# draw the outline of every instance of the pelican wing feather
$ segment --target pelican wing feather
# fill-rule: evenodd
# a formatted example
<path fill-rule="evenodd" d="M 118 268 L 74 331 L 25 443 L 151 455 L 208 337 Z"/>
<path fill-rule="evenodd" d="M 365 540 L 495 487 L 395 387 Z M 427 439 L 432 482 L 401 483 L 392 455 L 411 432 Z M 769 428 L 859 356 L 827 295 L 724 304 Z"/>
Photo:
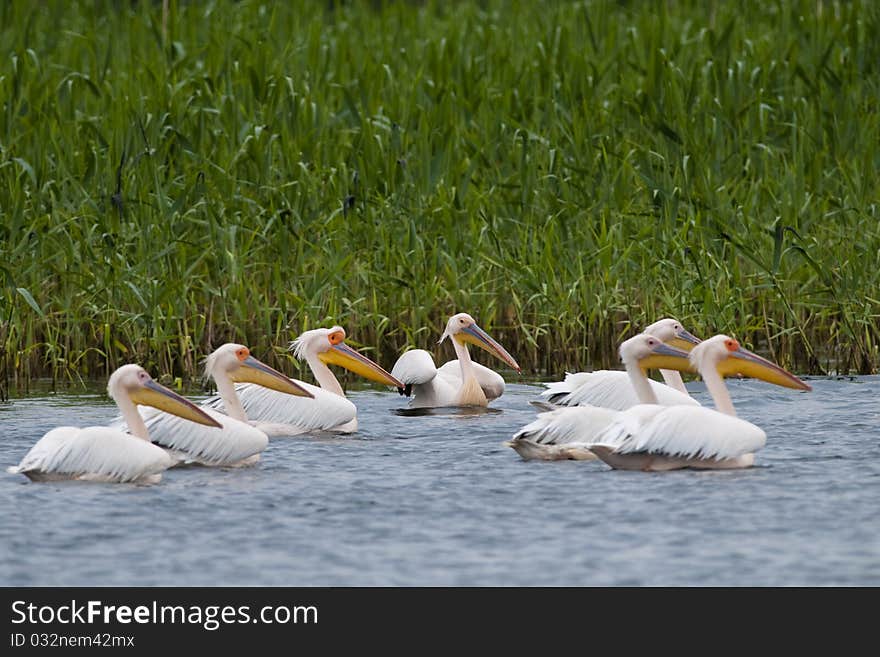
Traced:
<path fill-rule="evenodd" d="M 342 425 L 350 422 L 356 418 L 356 406 L 345 398 L 313 385 L 294 379 L 295 382 L 313 394 L 314 398 L 299 397 L 279 392 L 251 383 L 236 384 L 235 388 L 249 421 L 291 426 L 288 435 L 313 431 L 331 431 Z M 203 406 L 224 411 L 223 401 L 218 394 L 203 402 Z"/>
<path fill-rule="evenodd" d="M 617 414 L 617 411 L 591 406 L 576 406 L 572 407 L 562 407 L 555 410 L 538 414 L 534 421 L 523 427 L 513 436 L 513 440 L 526 440 L 542 445 L 587 444 L 595 440 L 600 436 Z"/>
<path fill-rule="evenodd" d="M 502 396 L 505 390 L 505 382 L 502 376 L 489 368 L 473 361 L 472 366 L 475 377 L 487 400 L 491 401 Z M 461 387 L 461 367 L 459 361 L 455 359 L 447 362 L 437 370 L 437 375 L 447 381 L 456 388 Z"/>
<path fill-rule="evenodd" d="M 399 356 L 390 374 L 406 385 L 423 385 L 433 380 L 438 372 L 433 359 L 430 353 L 421 349 L 412 349 Z"/>
<path fill-rule="evenodd" d="M 598 438 L 595 443 L 610 447 L 620 454 L 645 453 L 684 458 L 709 460 L 732 459 L 761 449 L 766 444 L 766 434 L 762 429 L 740 418 L 701 407 L 641 405 L 618 414 Z"/>
<path fill-rule="evenodd" d="M 162 449 L 146 441 L 111 427 L 59 427 L 46 433 L 29 451 L 18 466 L 9 470 L 16 473 L 62 476 L 66 478 L 83 478 L 106 481 L 128 482 L 159 473 L 174 464 L 173 459 Z"/>
<path fill-rule="evenodd" d="M 268 444 L 268 438 L 264 432 L 249 424 L 232 418 L 213 409 L 204 408 L 205 412 L 222 425 L 220 428 L 201 425 L 168 413 L 162 412 L 150 407 L 139 407 L 139 412 L 144 419 L 152 442 L 160 446 L 186 455 L 186 460 L 212 466 L 233 465 L 265 450 Z"/>
<path fill-rule="evenodd" d="M 590 405 L 617 410 L 625 410 L 639 404 L 639 399 L 627 373 L 623 371 L 609 370 L 600 370 L 592 372 L 567 373 L 564 381 L 544 384 L 547 389 L 540 394 L 554 404 L 564 406 Z M 700 405 L 696 400 L 664 384 L 649 379 L 651 386 L 657 397 L 658 403 L 663 406 L 685 405 L 693 407 Z"/>

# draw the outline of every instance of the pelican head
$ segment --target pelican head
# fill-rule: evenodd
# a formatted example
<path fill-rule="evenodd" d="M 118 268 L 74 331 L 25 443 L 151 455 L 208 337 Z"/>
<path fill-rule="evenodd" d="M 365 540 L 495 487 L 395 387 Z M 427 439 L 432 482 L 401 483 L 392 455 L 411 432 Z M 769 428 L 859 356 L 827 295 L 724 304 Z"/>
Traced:
<path fill-rule="evenodd" d="M 664 318 L 646 327 L 643 332 L 658 338 L 669 345 L 688 351 L 702 341 L 685 329 L 679 321 L 673 318 Z"/>
<path fill-rule="evenodd" d="M 738 341 L 728 336 L 721 334 L 708 339 L 693 348 L 690 354 L 690 361 L 698 371 L 705 367 L 714 367 L 721 376 L 741 375 L 759 379 L 788 388 L 809 391 L 811 386 L 775 364 L 741 347 Z"/>
<path fill-rule="evenodd" d="M 442 343 L 447 337 L 456 340 L 459 344 L 471 343 L 485 350 L 505 362 L 516 371 L 521 373 L 521 369 L 517 362 L 505 349 L 478 326 L 472 316 L 466 313 L 457 313 L 448 320 L 445 330 L 438 343 Z"/>
<path fill-rule="evenodd" d="M 345 344 L 346 333 L 342 327 L 336 326 L 328 329 L 324 328 L 310 330 L 303 333 L 291 343 L 290 348 L 298 359 L 306 360 L 310 357 L 317 357 L 322 363 L 338 365 L 363 377 L 384 385 L 402 388 L 403 384 L 375 362 Z"/>
<path fill-rule="evenodd" d="M 690 371 L 692 366 L 688 358 L 688 352 L 671 345 L 652 335 L 643 333 L 630 338 L 622 343 L 619 348 L 620 360 L 626 365 L 637 364 L 641 369 L 645 370 L 654 368 L 684 371 Z"/>
<path fill-rule="evenodd" d="M 205 375 L 216 380 L 218 376 L 224 376 L 234 382 L 250 382 L 280 392 L 302 397 L 314 398 L 312 394 L 281 373 L 253 357 L 246 346 L 234 343 L 227 343 L 217 348 L 205 361 Z"/>
<path fill-rule="evenodd" d="M 151 406 L 163 411 L 200 424 L 213 427 L 220 427 L 220 424 L 191 402 L 167 388 L 155 382 L 146 370 L 136 364 L 128 364 L 117 369 L 110 377 L 107 388 L 109 396 L 118 402 L 126 398 L 135 404 Z"/>

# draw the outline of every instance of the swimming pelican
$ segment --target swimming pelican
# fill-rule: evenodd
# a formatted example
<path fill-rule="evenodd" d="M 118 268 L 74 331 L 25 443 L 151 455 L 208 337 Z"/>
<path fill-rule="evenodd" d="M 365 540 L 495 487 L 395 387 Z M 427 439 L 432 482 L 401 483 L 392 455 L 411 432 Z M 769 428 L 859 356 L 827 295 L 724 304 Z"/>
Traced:
<path fill-rule="evenodd" d="M 460 406 L 487 406 L 489 401 L 502 395 L 505 387 L 504 379 L 495 372 L 471 360 L 466 343 L 475 344 L 505 362 L 520 373 L 521 369 L 514 359 L 504 348 L 481 329 L 468 313 L 459 313 L 449 319 L 439 343 L 450 337 L 458 359 L 448 362 L 438 369 L 429 353 L 425 350 L 415 349 L 406 352 L 396 361 L 391 374 L 404 382 L 400 394 L 415 395 L 409 406 L 413 408 Z"/>
<path fill-rule="evenodd" d="M 658 471 L 684 468 L 725 469 L 750 467 L 754 462 L 754 453 L 766 443 L 766 432 L 753 424 L 737 417 L 723 377 L 736 374 L 757 378 L 792 389 L 811 390 L 810 386 L 785 370 L 741 347 L 737 341 L 725 335 L 717 335 L 694 347 L 689 356 L 690 366 L 701 374 L 716 406 L 716 410 L 690 406 L 662 406 L 654 404 L 641 404 L 624 411 L 612 411 L 589 406 L 565 408 L 541 414 L 536 421 L 520 430 L 511 442 L 524 439 L 534 443 L 552 443 L 561 441 L 591 451 L 613 468 Z M 669 363 L 671 369 L 684 368 L 682 364 Z"/>
<path fill-rule="evenodd" d="M 124 482 L 155 483 L 161 479 L 161 472 L 175 464 L 174 460 L 165 450 L 151 443 L 148 431 L 137 410 L 137 405 L 148 405 L 208 427 L 219 427 L 217 422 L 189 401 L 155 382 L 145 370 L 137 365 L 129 364 L 118 368 L 110 377 L 107 389 L 109 394 L 116 402 L 132 433 L 127 433 L 118 428 L 96 426 L 83 428 L 71 427 L 59 427 L 48 432 L 29 450 L 18 466 L 8 468 L 9 472 L 23 474 L 35 481 L 51 481 L 72 479 L 102 482 Z"/>
<path fill-rule="evenodd" d="M 253 357 L 247 347 L 241 344 L 227 343 L 216 349 L 206 360 L 204 373 L 214 379 L 225 409 L 226 415 L 204 404 L 202 409 L 220 425 L 222 430 L 205 428 L 185 421 L 173 415 L 152 409 L 140 409 L 153 442 L 169 450 L 183 462 L 212 466 L 238 466 L 251 465 L 259 461 L 260 453 L 268 446 L 268 435 L 263 429 L 264 423 L 257 421 L 250 424 L 235 389 L 234 382 L 248 382 L 277 392 L 282 395 L 290 395 L 312 399 L 313 395 L 284 375 Z"/>
<path fill-rule="evenodd" d="M 630 407 L 640 404 L 656 404 L 663 393 L 675 392 L 675 395 L 667 395 L 662 398 L 668 403 L 670 399 L 679 399 L 689 406 L 699 405 L 689 397 L 670 390 L 665 386 L 647 378 L 646 369 L 675 368 L 689 369 L 688 352 L 682 350 L 646 333 L 641 333 L 623 342 L 619 348 L 619 355 L 625 368 L 625 372 L 599 371 L 594 374 L 620 374 L 628 387 L 625 398 L 634 400 Z M 543 426 L 542 422 L 549 422 L 549 413 L 542 413 L 536 421 L 521 430 L 506 444 L 514 449 L 525 459 L 559 460 L 563 459 L 592 460 L 598 457 L 584 445 L 584 435 L 577 425 L 568 426 L 562 423 L 559 431 L 535 431 L 535 425 Z M 597 403 L 606 400 L 610 403 L 618 403 L 623 396 L 622 386 L 612 384 L 605 389 L 616 394 L 594 395 L 598 398 L 596 404 L 578 404 L 570 407 L 562 406 L 558 410 L 572 410 L 582 407 L 595 408 L 597 417 L 610 419 L 619 409 Z M 610 377 L 597 377 L 597 381 L 616 381 Z M 555 417 L 570 417 L 559 412 Z M 576 412 L 571 417 L 580 417 Z"/>
<path fill-rule="evenodd" d="M 567 373 L 564 381 L 544 384 L 548 388 L 541 393 L 541 397 L 558 406 L 590 405 L 619 410 L 623 410 L 644 402 L 637 397 L 629 375 L 625 372 L 612 370 L 600 370 L 592 372 Z M 679 371 L 662 368 L 660 372 L 666 385 L 650 380 L 658 404 L 665 405 L 700 405 L 688 394 Z M 673 318 L 664 318 L 648 326 L 642 333 L 658 338 L 668 345 L 688 351 L 701 342 Z"/>
<path fill-rule="evenodd" d="M 363 377 L 388 386 L 401 387 L 401 383 L 379 365 L 345 344 L 345 330 L 338 326 L 308 330 L 291 343 L 290 348 L 298 359 L 306 361 L 320 387 L 297 380 L 291 381 L 312 395 L 314 399 L 305 399 L 251 384 L 245 384 L 234 386 L 247 418 L 260 422 L 259 426 L 270 436 L 285 435 L 291 436 L 311 431 L 329 431 L 348 434 L 357 430 L 356 406 L 345 397 L 342 387 L 329 368 L 328 364 L 341 366 Z M 215 396 L 205 403 L 213 408 L 222 410 L 227 404 L 221 396 Z"/>

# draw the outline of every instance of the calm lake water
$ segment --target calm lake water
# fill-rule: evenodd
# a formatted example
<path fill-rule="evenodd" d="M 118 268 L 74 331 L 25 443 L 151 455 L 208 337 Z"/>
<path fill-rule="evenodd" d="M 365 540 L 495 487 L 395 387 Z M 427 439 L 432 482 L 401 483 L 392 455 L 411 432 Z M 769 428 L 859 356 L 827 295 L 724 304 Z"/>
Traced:
<path fill-rule="evenodd" d="M 542 389 L 536 385 L 512 384 L 491 412 L 469 416 L 443 413 L 421 416 L 397 414 L 406 401 L 395 393 L 364 389 L 349 394 L 359 409 L 360 432 L 348 437 L 274 438 L 258 466 L 241 470 L 197 468 L 170 470 L 156 486 L 29 482 L 24 476 L 0 472 L 0 586 L 95 585 L 255 585 L 328 586 L 421 585 L 697 586 L 880 585 L 880 377 L 851 379 L 812 379 L 812 393 L 796 393 L 749 380 L 729 383 L 740 416 L 764 427 L 769 439 L 754 468 L 742 471 L 645 473 L 613 471 L 600 462 L 525 462 L 501 443 L 535 415 L 528 403 Z M 64 394 L 25 397 L 0 404 L 0 465 L 13 465 L 50 427 L 107 423 L 116 415 L 115 406 L 101 394 Z M 710 403 L 701 382 L 687 384 L 701 403 Z"/>

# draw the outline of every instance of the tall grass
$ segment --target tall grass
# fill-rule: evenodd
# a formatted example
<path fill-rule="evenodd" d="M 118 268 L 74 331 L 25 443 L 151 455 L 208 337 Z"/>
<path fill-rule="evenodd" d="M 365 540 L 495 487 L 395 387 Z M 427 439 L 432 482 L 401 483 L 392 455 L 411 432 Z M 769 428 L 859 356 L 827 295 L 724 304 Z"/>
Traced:
<path fill-rule="evenodd" d="M 700 335 L 727 331 L 799 372 L 872 372 L 880 366 L 880 186 L 880 10 L 874 2 L 554 2 L 368 3 L 169 2 L 166 17 L 159 2 L 13 2 L 0 4 L 0 380 L 50 375 L 59 381 L 104 375 L 124 361 L 138 361 L 153 371 L 191 377 L 204 353 L 226 340 L 244 341 L 269 362 L 296 371 L 283 347 L 299 330 L 338 322 L 379 360 L 389 364 L 406 345 L 434 346 L 447 315 L 466 309 L 508 347 L 530 375 L 612 365 L 618 340 L 661 315 L 675 315 Z"/>

